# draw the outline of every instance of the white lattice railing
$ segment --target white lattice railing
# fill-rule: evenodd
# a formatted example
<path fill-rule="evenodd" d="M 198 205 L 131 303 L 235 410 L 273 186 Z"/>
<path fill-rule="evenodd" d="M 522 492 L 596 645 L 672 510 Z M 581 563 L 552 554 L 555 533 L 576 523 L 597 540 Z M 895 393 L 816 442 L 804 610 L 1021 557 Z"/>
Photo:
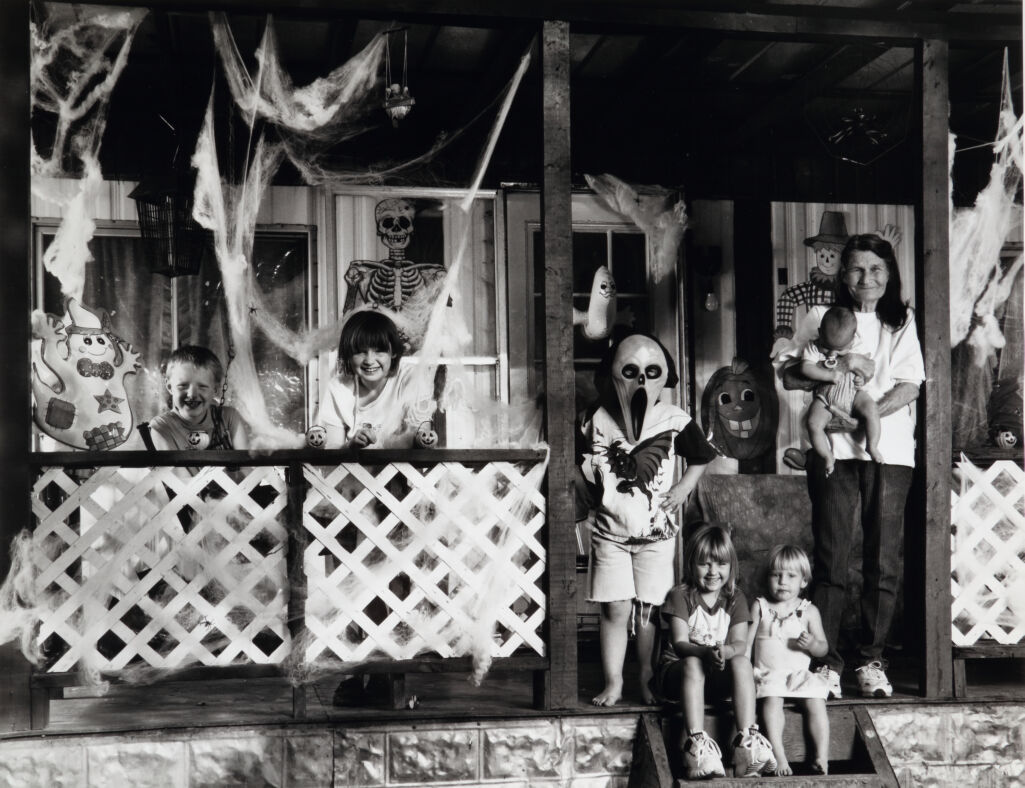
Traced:
<path fill-rule="evenodd" d="M 955 646 L 969 646 L 986 639 L 1002 644 L 1017 644 L 1025 638 L 1025 471 L 1012 461 L 997 461 L 987 468 L 978 468 L 966 459 L 957 464 L 961 477 L 961 491 L 952 493 L 952 554 L 951 558 L 952 602 L 951 609 L 953 642 Z"/>
<path fill-rule="evenodd" d="M 41 468 L 33 493 L 36 592 L 47 608 L 39 633 L 51 673 L 81 667 L 108 672 L 137 667 L 176 668 L 191 665 L 310 663 L 325 658 L 348 662 L 372 659 L 408 659 L 427 651 L 444 657 L 486 652 L 488 658 L 508 656 L 522 648 L 543 656 L 545 550 L 539 537 L 546 517 L 537 477 L 544 465 L 496 461 L 419 465 L 394 461 L 371 467 L 349 462 L 325 468 L 295 463 L 291 489 L 284 468 L 269 465 L 230 471 L 220 466 L 203 467 L 193 477 L 185 468 L 101 468 L 85 471 L 52 467 Z M 299 532 L 292 544 L 306 545 L 301 566 L 288 575 L 289 529 Z M 307 601 L 289 615 L 289 597 Z"/>
<path fill-rule="evenodd" d="M 511 463 L 492 463 L 476 469 L 456 463 L 439 463 L 424 471 L 404 462 L 374 468 L 346 463 L 329 469 L 303 468 L 311 489 L 304 504 L 304 526 L 314 538 L 305 552 L 308 587 L 306 625 L 311 637 L 305 658 L 313 660 L 326 651 L 345 661 L 361 661 L 380 651 L 395 659 L 408 659 L 426 650 L 447 658 L 483 645 L 474 638 L 490 638 L 492 656 L 507 656 L 524 646 L 542 656 L 546 652 L 538 631 L 547 609 L 542 584 L 546 553 L 538 537 L 544 522 L 544 502 L 536 481 L 528 479 Z"/>

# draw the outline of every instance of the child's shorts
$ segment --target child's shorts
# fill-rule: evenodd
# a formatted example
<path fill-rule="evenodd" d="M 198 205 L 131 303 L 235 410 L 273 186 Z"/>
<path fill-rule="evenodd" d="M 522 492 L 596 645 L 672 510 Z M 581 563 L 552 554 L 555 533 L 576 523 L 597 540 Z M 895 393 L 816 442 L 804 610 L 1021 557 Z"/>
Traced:
<path fill-rule="evenodd" d="M 629 544 L 612 541 L 593 532 L 590 547 L 587 600 L 595 603 L 634 600 L 661 606 L 674 583 L 674 571 L 675 539 Z"/>
<path fill-rule="evenodd" d="M 657 665 L 649 688 L 659 697 L 671 702 L 681 702 L 682 677 L 683 673 L 683 659 Z M 733 690 L 731 669 L 729 664 L 721 671 L 710 669 L 706 663 L 704 667 L 705 680 L 704 685 L 704 699 L 707 704 L 716 705 L 730 699 Z"/>

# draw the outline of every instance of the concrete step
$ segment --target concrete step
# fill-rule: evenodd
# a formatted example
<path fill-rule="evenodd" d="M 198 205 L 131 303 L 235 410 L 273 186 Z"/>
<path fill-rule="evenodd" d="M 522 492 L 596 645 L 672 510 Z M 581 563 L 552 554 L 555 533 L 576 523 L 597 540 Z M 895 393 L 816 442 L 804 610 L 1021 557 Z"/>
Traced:
<path fill-rule="evenodd" d="M 896 775 L 887 758 L 870 717 L 863 704 L 847 704 L 835 702 L 829 704 L 830 730 L 830 775 L 811 775 L 804 762 L 811 756 L 805 745 L 804 719 L 796 705 L 785 707 L 785 745 L 789 761 L 797 774 L 784 777 L 741 778 L 732 776 L 727 764 L 727 777 L 698 781 L 702 786 L 767 785 L 898 786 Z M 696 784 L 684 779 L 682 757 L 678 746 L 683 725 L 682 714 L 670 712 L 661 716 L 653 714 L 643 715 L 636 740 L 630 788 L 645 786 L 660 788 Z M 708 709 L 706 713 L 706 731 L 720 742 L 728 742 L 732 735 L 732 716 L 728 710 Z"/>

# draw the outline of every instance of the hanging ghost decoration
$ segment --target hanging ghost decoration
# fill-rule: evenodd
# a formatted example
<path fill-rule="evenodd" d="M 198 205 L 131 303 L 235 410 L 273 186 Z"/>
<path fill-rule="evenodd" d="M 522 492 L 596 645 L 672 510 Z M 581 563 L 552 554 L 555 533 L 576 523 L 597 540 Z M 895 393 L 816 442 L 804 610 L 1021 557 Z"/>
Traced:
<path fill-rule="evenodd" d="M 724 456 L 740 459 L 752 459 L 762 455 L 773 448 L 778 424 L 778 400 L 771 376 L 756 374 L 743 359 L 735 358 L 730 366 L 720 368 L 709 379 L 702 397 L 702 424 L 709 442 Z"/>
<path fill-rule="evenodd" d="M 601 266 L 595 271 L 587 309 L 583 310 L 573 307 L 573 324 L 580 327 L 585 337 L 590 340 L 606 339 L 611 335 L 616 318 L 616 285 L 611 273 L 607 267 Z"/>
<path fill-rule="evenodd" d="M 133 417 L 124 382 L 125 376 L 135 373 L 139 366 L 138 355 L 129 344 L 114 334 L 109 316 L 105 310 L 95 311 L 69 297 L 64 317 L 36 314 L 31 351 L 32 365 L 31 381 L 33 396 L 34 422 L 40 430 L 60 443 L 73 448 L 94 451 L 113 449 L 127 441 L 133 427 Z"/>

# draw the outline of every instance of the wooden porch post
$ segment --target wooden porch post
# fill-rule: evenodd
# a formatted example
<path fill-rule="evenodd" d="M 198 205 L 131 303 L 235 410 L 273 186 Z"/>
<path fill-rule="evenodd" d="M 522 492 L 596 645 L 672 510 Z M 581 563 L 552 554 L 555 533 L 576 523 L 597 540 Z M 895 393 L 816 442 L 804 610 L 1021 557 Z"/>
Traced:
<path fill-rule="evenodd" d="M 919 687 L 926 697 L 951 697 L 953 690 L 951 623 L 950 544 L 951 435 L 949 230 L 950 218 L 949 187 L 950 160 L 948 149 L 949 113 L 948 75 L 949 45 L 945 40 L 925 40 L 916 49 L 916 73 L 921 100 L 922 194 L 916 218 L 916 241 L 920 241 L 916 256 L 917 301 L 926 372 L 919 427 L 923 461 L 924 505 L 920 510 L 924 519 L 924 567 L 923 668 Z"/>
<path fill-rule="evenodd" d="M 573 481 L 574 440 L 574 403 L 572 299 L 572 222 L 571 218 L 569 22 L 545 21 L 542 28 L 543 178 L 541 195 L 544 248 L 545 356 L 545 394 L 547 438 L 550 448 L 547 502 L 549 596 L 548 639 L 550 665 L 545 690 L 547 708 L 569 708 L 577 705 L 576 550 Z"/>
<path fill-rule="evenodd" d="M 31 246 L 30 230 L 29 125 L 29 6 L 28 2 L 11 2 L 0 6 L 0 94 L 4 95 L 5 118 L 0 124 L 0 270 L 5 272 L 0 294 L 0 315 L 4 315 L 2 333 L 8 374 L 0 391 L 0 426 L 0 581 L 7 576 L 10 566 L 9 546 L 14 535 L 30 525 L 31 511 L 30 499 L 31 475 L 28 460 L 30 445 L 29 383 L 30 301 L 29 255 Z M 30 667 L 15 643 L 0 647 L 0 733 L 31 728 L 29 687 Z"/>

